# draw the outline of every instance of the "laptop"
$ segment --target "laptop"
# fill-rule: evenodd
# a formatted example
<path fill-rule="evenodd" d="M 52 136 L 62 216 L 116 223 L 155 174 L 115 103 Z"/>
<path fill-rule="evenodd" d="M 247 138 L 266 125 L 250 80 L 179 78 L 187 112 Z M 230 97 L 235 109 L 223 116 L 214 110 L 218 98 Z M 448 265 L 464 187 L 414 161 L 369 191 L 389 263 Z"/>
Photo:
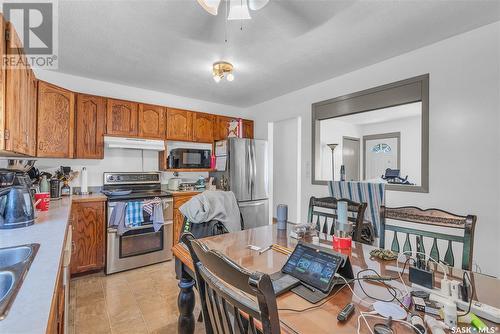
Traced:
<path fill-rule="evenodd" d="M 312 303 L 316 303 L 328 296 L 335 285 L 345 283 L 342 278 L 334 277 L 337 272 L 348 280 L 354 278 L 351 265 L 348 257 L 327 248 L 310 244 L 299 242 L 280 272 L 270 275 L 276 296 L 278 296 L 290 290 Z"/>

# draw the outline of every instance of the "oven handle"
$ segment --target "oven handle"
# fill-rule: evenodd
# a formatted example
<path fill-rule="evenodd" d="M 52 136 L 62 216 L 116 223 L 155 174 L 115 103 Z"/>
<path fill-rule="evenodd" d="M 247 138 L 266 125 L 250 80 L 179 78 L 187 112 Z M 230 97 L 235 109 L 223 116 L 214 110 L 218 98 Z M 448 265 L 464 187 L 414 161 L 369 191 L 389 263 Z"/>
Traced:
<path fill-rule="evenodd" d="M 128 231 L 132 230 L 136 230 L 148 228 L 153 227 L 153 224 L 147 224 L 149 225 L 144 225 L 135 227 L 131 227 L 127 229 Z M 117 233 L 118 231 L 116 228 L 112 227 L 108 227 L 107 231 L 109 232 L 107 233 Z M 167 220 L 161 225 L 166 226 L 171 225 L 173 224 L 173 220 Z"/>

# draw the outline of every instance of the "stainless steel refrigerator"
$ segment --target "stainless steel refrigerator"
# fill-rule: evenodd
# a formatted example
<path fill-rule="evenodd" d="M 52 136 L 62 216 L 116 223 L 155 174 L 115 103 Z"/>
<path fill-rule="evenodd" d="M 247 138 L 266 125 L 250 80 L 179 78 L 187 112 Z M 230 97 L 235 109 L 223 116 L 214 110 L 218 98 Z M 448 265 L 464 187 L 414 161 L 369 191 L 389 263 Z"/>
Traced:
<path fill-rule="evenodd" d="M 261 226 L 269 224 L 268 174 L 268 165 L 267 161 L 268 153 L 268 146 L 267 141 L 241 138 L 229 138 L 215 143 L 216 166 L 218 170 L 209 174 L 214 178 L 218 189 L 231 190 L 235 195 L 244 221 L 245 229 Z"/>

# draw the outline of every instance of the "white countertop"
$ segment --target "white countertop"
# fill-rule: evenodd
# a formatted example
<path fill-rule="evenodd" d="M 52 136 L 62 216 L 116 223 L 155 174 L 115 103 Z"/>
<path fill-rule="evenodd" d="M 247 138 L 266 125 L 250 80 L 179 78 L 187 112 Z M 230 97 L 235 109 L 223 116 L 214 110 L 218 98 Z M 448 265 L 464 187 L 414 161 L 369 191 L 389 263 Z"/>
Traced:
<path fill-rule="evenodd" d="M 32 334 L 45 333 L 57 276 L 65 240 L 65 233 L 71 209 L 71 198 L 64 198 L 58 201 L 51 202 L 49 211 L 36 213 L 37 217 L 34 225 L 23 228 L 8 230 L 0 230 L 0 248 L 32 243 L 39 243 L 40 247 L 37 254 L 15 299 L 6 318 L 0 321 L 0 333 L 27 333 Z"/>

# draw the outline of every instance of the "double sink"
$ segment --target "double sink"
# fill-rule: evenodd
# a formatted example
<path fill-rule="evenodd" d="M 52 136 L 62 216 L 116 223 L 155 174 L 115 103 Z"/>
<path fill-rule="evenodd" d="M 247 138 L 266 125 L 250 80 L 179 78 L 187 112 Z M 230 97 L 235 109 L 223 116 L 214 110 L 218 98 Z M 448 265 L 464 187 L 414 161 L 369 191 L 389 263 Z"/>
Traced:
<path fill-rule="evenodd" d="M 19 290 L 31 264 L 40 246 L 39 244 L 34 243 L 32 244 L 23 245 L 5 248 L 0 248 L 0 320 L 3 320 L 6 316 Z"/>

